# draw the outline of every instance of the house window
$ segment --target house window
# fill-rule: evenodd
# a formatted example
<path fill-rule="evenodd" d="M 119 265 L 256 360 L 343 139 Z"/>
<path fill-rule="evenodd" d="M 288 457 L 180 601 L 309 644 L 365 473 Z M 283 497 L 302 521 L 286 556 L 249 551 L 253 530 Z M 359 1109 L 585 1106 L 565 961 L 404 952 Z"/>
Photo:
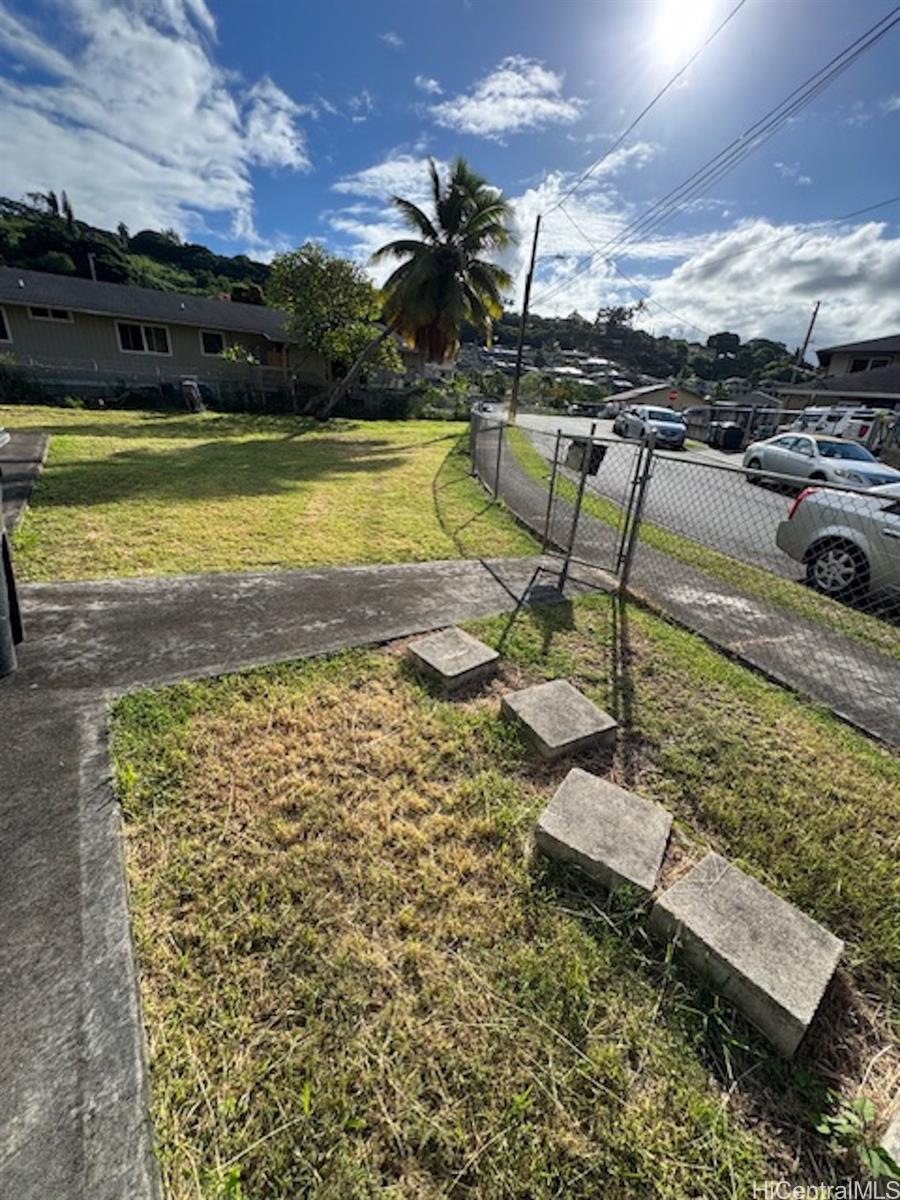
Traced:
<path fill-rule="evenodd" d="M 0 343 L 10 343 L 12 340 L 4 309 L 0 306 Z"/>
<path fill-rule="evenodd" d="M 69 310 L 58 308 L 42 306 L 29 306 L 29 315 L 31 319 L 64 322 L 71 322 L 73 319 L 72 314 Z"/>
<path fill-rule="evenodd" d="M 225 349 L 225 336 L 221 331 L 201 330 L 200 333 L 202 353 L 207 356 L 218 356 L 222 354 Z"/>
<path fill-rule="evenodd" d="M 851 359 L 849 370 L 850 373 L 856 373 L 879 368 L 889 365 L 890 360 L 885 357 L 868 358 L 860 357 Z"/>
<path fill-rule="evenodd" d="M 171 354 L 167 327 L 135 324 L 124 322 L 117 322 L 117 326 L 120 348 L 123 352 L 136 353 L 146 353 L 167 355 Z"/>

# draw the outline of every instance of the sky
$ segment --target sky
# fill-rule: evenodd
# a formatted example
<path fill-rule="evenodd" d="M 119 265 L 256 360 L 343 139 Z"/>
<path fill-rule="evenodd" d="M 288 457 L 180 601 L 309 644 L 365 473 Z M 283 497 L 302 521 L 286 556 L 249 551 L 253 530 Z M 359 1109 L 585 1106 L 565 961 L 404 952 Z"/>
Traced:
<path fill-rule="evenodd" d="M 512 202 L 517 243 L 502 255 L 516 282 L 509 305 L 519 308 L 535 216 L 543 213 L 532 308 L 545 315 L 595 314 L 599 306 L 647 301 L 634 322 L 649 331 L 701 341 L 723 328 L 799 344 L 816 300 L 822 302 L 812 346 L 900 331 L 900 202 L 848 219 L 849 214 L 900 194 L 900 24 L 733 169 L 652 230 L 624 232 L 637 219 L 889 12 L 892 0 L 743 0 L 698 0 L 447 0 L 439 6 L 395 0 L 29 0 L 0 0 L 0 192 L 18 199 L 30 190 L 66 190 L 78 217 L 106 227 L 172 229 L 219 252 L 265 258 L 312 238 L 367 265 L 371 251 L 401 232 L 390 195 L 427 202 L 425 163 L 430 155 L 442 167 L 459 154 Z M 699 49 L 697 59 L 620 144 L 622 134 L 658 92 Z"/>

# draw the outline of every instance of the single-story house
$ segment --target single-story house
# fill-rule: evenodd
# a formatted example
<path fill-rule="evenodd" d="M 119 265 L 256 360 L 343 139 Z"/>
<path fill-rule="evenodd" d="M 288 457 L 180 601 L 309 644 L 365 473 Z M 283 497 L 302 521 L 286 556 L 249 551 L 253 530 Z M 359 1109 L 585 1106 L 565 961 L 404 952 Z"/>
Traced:
<path fill-rule="evenodd" d="M 328 367 L 323 358 L 287 341 L 284 312 L 269 307 L 0 266 L 0 352 L 50 386 L 61 389 L 178 384 L 188 377 L 215 388 L 234 385 L 265 391 L 280 391 L 292 382 L 323 383 Z M 222 353 L 233 347 L 248 361 L 232 361 Z"/>
<path fill-rule="evenodd" d="M 705 398 L 697 392 L 675 383 L 656 383 L 619 392 L 615 395 L 615 400 L 629 406 L 640 405 L 656 405 L 682 411 L 686 408 L 706 403 Z"/>

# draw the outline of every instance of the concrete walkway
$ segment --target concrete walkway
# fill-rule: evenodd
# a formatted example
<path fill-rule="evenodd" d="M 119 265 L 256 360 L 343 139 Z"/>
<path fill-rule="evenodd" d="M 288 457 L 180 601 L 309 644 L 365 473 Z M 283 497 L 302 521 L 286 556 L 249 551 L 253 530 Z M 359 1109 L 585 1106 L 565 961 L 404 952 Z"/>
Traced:
<path fill-rule="evenodd" d="M 123 691 L 383 641 L 514 608 L 541 559 L 491 561 L 454 561 L 394 566 L 24 586 L 21 592 L 29 636 L 20 653 L 20 670 L 0 683 L 3 730 L 0 746 L 0 1082 L 4 1116 L 0 1138 L 0 1196 L 26 1200 L 140 1200 L 159 1195 L 149 1124 L 142 1028 L 129 927 L 118 808 L 113 797 L 105 733 L 106 703 Z"/>
<path fill-rule="evenodd" d="M 20 522 L 34 485 L 43 467 L 49 447 L 49 435 L 42 432 L 20 431 L 10 431 L 10 441 L 0 449 L 0 471 L 2 475 L 3 509 L 7 530 L 12 531 Z"/>
<path fill-rule="evenodd" d="M 900 664 L 897 660 L 835 630 L 744 591 L 641 543 L 636 552 L 630 582 L 632 591 L 723 650 L 798 693 L 824 705 L 861 730 L 900 750 L 900 721 L 897 716 L 897 697 L 900 692 Z M 506 446 L 501 457 L 500 496 L 523 524 L 540 533 L 544 528 L 549 488 L 522 471 Z M 619 531 L 587 514 L 581 514 L 574 549 L 575 557 L 614 570 Z M 476 462 L 482 478 L 492 485 L 496 471 L 496 431 L 490 429 L 480 435 Z M 574 512 L 571 503 L 555 498 L 552 540 L 567 544 Z"/>

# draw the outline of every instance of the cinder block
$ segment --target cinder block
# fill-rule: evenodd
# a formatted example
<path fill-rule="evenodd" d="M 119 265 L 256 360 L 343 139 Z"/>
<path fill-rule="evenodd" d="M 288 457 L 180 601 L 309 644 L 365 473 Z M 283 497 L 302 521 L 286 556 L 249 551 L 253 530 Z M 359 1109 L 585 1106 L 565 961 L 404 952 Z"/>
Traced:
<path fill-rule="evenodd" d="M 458 627 L 452 627 L 419 639 L 409 644 L 407 654 L 416 667 L 450 693 L 492 677 L 496 671 L 499 656 L 497 652 Z"/>
<path fill-rule="evenodd" d="M 571 684 L 563 680 L 555 680 L 505 695 L 502 699 L 503 715 L 520 723 L 526 735 L 543 757 L 552 759 L 597 746 L 610 746 L 614 743 L 617 723 L 609 714 L 600 709 Z"/>
<path fill-rule="evenodd" d="M 577 864 L 588 875 L 610 891 L 630 883 L 648 892 L 654 888 L 670 833 L 672 818 L 663 808 L 604 779 L 578 768 L 573 768 L 539 818 L 535 833 L 536 845 L 550 857 Z"/>
<path fill-rule="evenodd" d="M 844 943 L 809 917 L 715 853 L 710 853 L 691 871 L 660 895 L 650 914 L 650 930 L 665 938 L 679 938 L 681 957 L 698 972 L 706 976 L 787 1058 L 793 1055 L 813 1019 L 842 952 Z"/>

